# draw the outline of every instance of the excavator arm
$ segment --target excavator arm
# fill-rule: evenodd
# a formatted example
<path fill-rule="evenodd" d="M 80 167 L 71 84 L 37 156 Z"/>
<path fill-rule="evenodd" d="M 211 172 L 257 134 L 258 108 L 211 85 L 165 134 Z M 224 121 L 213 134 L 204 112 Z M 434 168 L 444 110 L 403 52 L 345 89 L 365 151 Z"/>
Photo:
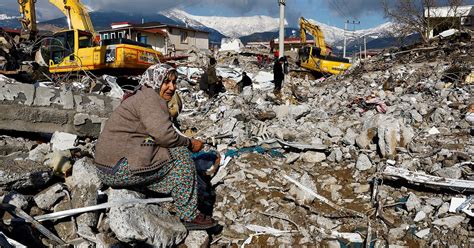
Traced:
<path fill-rule="evenodd" d="M 21 33 L 21 37 L 24 39 L 29 40 L 34 39 L 38 31 L 37 28 L 36 21 L 36 17 L 35 6 L 36 0 L 18 0 L 19 7 L 21 16 L 20 21 L 22 26 Z"/>
<path fill-rule="evenodd" d="M 56 6 L 59 10 L 60 9 L 67 18 L 69 29 L 77 29 L 89 32 L 94 35 L 96 35 L 88 12 L 83 4 L 78 0 L 49 0 L 49 2 Z"/>
<path fill-rule="evenodd" d="M 307 32 L 311 34 L 314 38 L 316 43 L 316 46 L 321 49 L 321 55 L 328 55 L 329 51 L 326 46 L 325 40 L 324 39 L 324 35 L 321 29 L 316 25 L 311 23 L 303 17 L 300 17 L 299 26 L 300 24 L 300 33 L 301 41 L 306 44 L 306 34 Z"/>

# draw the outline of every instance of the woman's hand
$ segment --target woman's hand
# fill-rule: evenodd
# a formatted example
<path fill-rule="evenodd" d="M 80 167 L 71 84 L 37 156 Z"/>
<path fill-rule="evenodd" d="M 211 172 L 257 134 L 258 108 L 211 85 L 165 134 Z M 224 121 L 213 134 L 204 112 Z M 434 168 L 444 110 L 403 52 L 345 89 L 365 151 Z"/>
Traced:
<path fill-rule="evenodd" d="M 201 140 L 195 139 L 191 139 L 191 151 L 194 152 L 199 152 L 203 147 L 203 142 Z"/>

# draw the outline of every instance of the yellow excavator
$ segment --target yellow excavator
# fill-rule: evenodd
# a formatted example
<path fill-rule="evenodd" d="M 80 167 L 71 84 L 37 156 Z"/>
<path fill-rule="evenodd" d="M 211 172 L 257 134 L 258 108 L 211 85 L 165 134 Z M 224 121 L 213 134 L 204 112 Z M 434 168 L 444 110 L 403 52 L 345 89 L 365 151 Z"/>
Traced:
<path fill-rule="evenodd" d="M 48 62 L 50 73 L 62 73 L 86 71 L 101 73 L 127 75 L 137 75 L 142 73 L 151 65 L 158 63 L 163 57 L 161 53 L 144 44 L 130 40 L 124 39 L 113 40 L 110 45 L 100 45 L 99 37 L 95 32 L 90 17 L 84 5 L 78 0 L 48 0 L 54 5 L 61 10 L 63 14 L 67 17 L 68 30 L 57 32 L 51 38 L 47 39 L 43 46 L 49 50 L 50 57 Z M 38 32 L 36 22 L 35 4 L 37 0 L 18 0 L 20 7 L 22 29 L 21 38 L 32 40 Z"/>
<path fill-rule="evenodd" d="M 331 74 L 336 75 L 348 69 L 351 65 L 348 59 L 332 56 L 330 51 L 326 45 L 323 33 L 320 27 L 310 22 L 303 17 L 301 17 L 299 21 L 301 42 L 303 45 L 306 44 L 306 33 L 310 33 L 314 38 L 315 42 L 315 46 L 304 46 L 298 50 L 298 64 L 302 67 L 318 73 L 326 74 L 327 73 Z"/>

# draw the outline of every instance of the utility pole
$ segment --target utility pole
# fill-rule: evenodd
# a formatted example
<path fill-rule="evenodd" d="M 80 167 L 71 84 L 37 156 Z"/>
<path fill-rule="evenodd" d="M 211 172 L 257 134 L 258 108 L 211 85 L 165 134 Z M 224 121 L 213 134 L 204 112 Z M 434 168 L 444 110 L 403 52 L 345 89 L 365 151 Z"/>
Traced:
<path fill-rule="evenodd" d="M 366 40 L 366 36 L 364 34 L 364 59 L 367 59 L 367 48 L 366 44 L 367 44 Z"/>
<path fill-rule="evenodd" d="M 355 32 L 355 25 L 361 24 L 360 23 L 360 21 L 356 22 L 354 19 L 351 23 L 349 20 L 346 20 L 345 24 L 344 33 L 344 42 L 343 57 L 346 58 L 346 52 L 347 42 L 346 31 L 348 30 L 347 25 L 349 24 L 353 24 L 353 29 L 352 33 L 354 37 Z M 360 39 L 359 41 L 359 47 L 360 45 Z"/>
<path fill-rule="evenodd" d="M 346 58 L 346 35 L 347 25 L 349 22 L 349 20 L 346 20 L 344 30 L 344 38 L 343 53 L 343 58 Z"/>
<path fill-rule="evenodd" d="M 284 23 L 285 19 L 284 12 L 285 4 L 285 0 L 279 0 L 280 13 L 280 17 L 279 37 L 279 56 L 280 58 L 284 56 Z"/>
<path fill-rule="evenodd" d="M 353 26 L 352 35 L 352 37 L 355 37 L 355 25 L 360 25 L 360 21 L 357 21 L 357 23 L 354 19 L 352 22 Z M 360 37 L 357 38 L 357 39 L 359 47 L 360 49 Z"/>

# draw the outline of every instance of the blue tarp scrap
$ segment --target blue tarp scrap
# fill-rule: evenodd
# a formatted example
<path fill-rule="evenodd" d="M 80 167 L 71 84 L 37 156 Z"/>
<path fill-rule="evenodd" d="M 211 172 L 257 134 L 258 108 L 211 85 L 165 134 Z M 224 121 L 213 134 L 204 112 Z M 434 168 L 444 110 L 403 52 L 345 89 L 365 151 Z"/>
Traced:
<path fill-rule="evenodd" d="M 268 153 L 271 157 L 284 157 L 283 154 L 275 149 L 266 149 L 261 146 L 255 146 L 251 147 L 247 147 L 238 149 L 234 149 L 228 150 L 225 154 L 226 157 L 236 157 L 241 155 L 245 153 L 251 153 L 256 152 L 260 154 Z"/>

